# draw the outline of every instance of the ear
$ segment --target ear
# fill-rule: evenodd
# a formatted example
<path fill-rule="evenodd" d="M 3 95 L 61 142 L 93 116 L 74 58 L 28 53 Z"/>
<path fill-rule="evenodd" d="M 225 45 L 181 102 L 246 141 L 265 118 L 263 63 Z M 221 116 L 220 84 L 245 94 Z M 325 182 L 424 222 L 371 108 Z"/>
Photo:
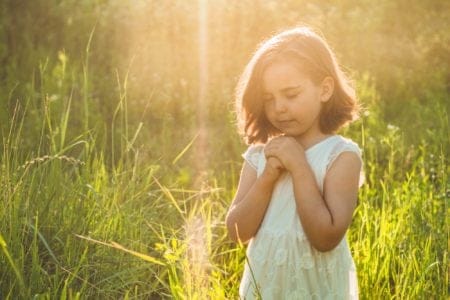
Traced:
<path fill-rule="evenodd" d="M 334 91 L 334 80 L 332 77 L 328 76 L 324 78 L 321 84 L 321 91 L 320 98 L 321 102 L 327 102 L 331 97 Z"/>

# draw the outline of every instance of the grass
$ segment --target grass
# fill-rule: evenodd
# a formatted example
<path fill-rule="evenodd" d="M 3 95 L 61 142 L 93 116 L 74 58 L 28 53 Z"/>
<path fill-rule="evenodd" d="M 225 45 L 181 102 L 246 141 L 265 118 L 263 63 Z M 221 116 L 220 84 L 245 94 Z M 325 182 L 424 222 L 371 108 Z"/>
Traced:
<path fill-rule="evenodd" d="M 69 97 L 59 117 L 50 116 L 51 104 L 44 102 L 41 143 L 46 144 L 36 153 L 50 153 L 36 158 L 22 152 L 20 145 L 23 124 L 27 117 L 27 106 L 16 108 L 7 138 L 3 141 L 2 170 L 0 180 L 2 187 L 1 232 L 1 291 L 4 298 L 35 298 L 40 299 L 92 297 L 111 298 L 156 298 L 173 297 L 182 299 L 235 298 L 242 268 L 244 251 L 227 240 L 224 222 L 224 217 L 235 188 L 239 159 L 228 163 L 229 172 L 222 174 L 213 171 L 200 188 L 189 188 L 170 182 L 169 178 L 178 178 L 177 171 L 155 163 L 143 163 L 138 149 L 131 153 L 134 136 L 121 147 L 116 164 L 109 165 L 102 152 L 94 146 L 97 142 L 91 131 L 69 142 L 65 138 L 72 101 Z M 358 270 L 361 298 L 400 298 L 443 297 L 446 293 L 448 251 L 446 236 L 446 223 L 448 194 L 447 159 L 443 146 L 420 142 L 414 147 L 405 143 L 400 130 L 385 124 L 373 109 L 371 114 L 354 125 L 361 132 L 346 132 L 363 145 L 367 183 L 361 189 L 358 208 L 348 235 Z M 188 155 L 190 143 L 179 154 Z M 173 159 L 175 166 L 183 156 L 177 155 Z M 371 132 L 385 132 L 380 136 Z M 119 106 L 118 115 L 124 110 Z M 77 153 L 76 157 L 66 153 Z"/>
<path fill-rule="evenodd" d="M 233 80 L 245 61 L 244 54 L 229 63 L 222 61 L 210 68 L 209 102 L 205 106 L 210 117 L 205 121 L 210 139 L 207 157 L 198 157 L 199 137 L 195 115 L 196 74 L 188 62 L 179 60 L 180 66 L 156 65 L 155 60 L 168 61 L 164 51 L 154 52 L 145 60 L 139 51 L 133 63 L 126 62 L 126 67 L 107 70 L 98 49 L 103 49 L 107 58 L 119 59 L 103 39 L 117 21 L 112 11 L 107 10 L 105 19 L 100 18 L 94 30 L 84 22 L 82 27 L 85 47 L 76 43 L 66 50 L 50 51 L 38 47 L 9 57 L 18 64 L 19 57 L 28 57 L 26 67 L 32 70 L 25 75 L 11 61 L 7 81 L 1 83 L 0 91 L 5 100 L 0 111 L 2 146 L 0 153 L 0 299 L 118 299 L 234 299 L 238 297 L 238 288 L 245 258 L 245 248 L 228 241 L 224 222 L 225 215 L 236 188 L 241 162 L 240 154 L 246 149 L 235 132 L 232 112 L 223 113 L 232 97 Z M 361 299 L 442 299 L 448 296 L 448 225 L 450 186 L 448 177 L 449 153 L 448 94 L 445 84 L 445 70 L 437 69 L 429 77 L 404 75 L 422 83 L 420 93 L 413 93 L 408 85 L 400 85 L 392 94 L 387 91 L 392 85 L 368 73 L 354 74 L 359 96 L 366 109 L 359 120 L 340 133 L 355 140 L 363 149 L 366 182 L 361 189 L 352 225 L 347 235 L 357 267 Z M 230 20 L 244 16 L 249 27 L 253 16 L 246 1 L 222 16 L 212 10 L 212 33 L 220 17 Z M 190 32 L 182 36 L 175 25 L 161 45 L 183 44 L 184 54 L 195 53 L 195 46 L 188 43 Z M 179 2 L 171 11 L 187 29 L 196 18 L 181 18 L 181 11 L 189 9 Z M 253 47 L 255 37 L 241 33 L 235 46 Z M 210 48 L 211 61 L 228 54 L 228 48 Z M 145 67 L 149 65 L 162 72 L 151 80 Z M 73 10 L 76 17 L 82 15 L 91 7 L 86 4 Z M 272 16 L 265 26 L 277 27 L 281 21 Z M 127 26 L 139 29 L 137 21 L 127 19 Z M 199 158 L 205 161 L 206 170 L 197 170 Z M 34 56 L 40 62 L 31 67 L 28 63 Z M 233 40 L 224 29 L 223 34 L 231 46 Z M 80 32 L 70 27 L 67 33 L 75 36 Z M 165 24 L 152 34 L 160 36 Z M 156 19 L 159 23 L 168 16 L 163 14 Z M 74 51 L 78 46 L 81 54 L 78 58 Z M 373 72 L 382 75 L 383 66 Z M 405 102 L 400 98 L 416 94 Z M 218 35 L 210 38 L 218 43 Z M 152 84 L 144 87 L 146 79 Z"/>

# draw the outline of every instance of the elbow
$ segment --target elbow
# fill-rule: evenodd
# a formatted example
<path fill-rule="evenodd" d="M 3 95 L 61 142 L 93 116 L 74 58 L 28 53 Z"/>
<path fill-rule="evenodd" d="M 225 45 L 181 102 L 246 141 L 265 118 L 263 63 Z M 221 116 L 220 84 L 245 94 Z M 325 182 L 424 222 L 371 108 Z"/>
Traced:
<path fill-rule="evenodd" d="M 238 243 L 246 243 L 248 239 L 245 239 L 241 233 L 240 233 L 237 221 L 231 216 L 229 214 L 226 218 L 226 224 L 227 228 L 228 236 L 233 242 Z"/>
<path fill-rule="evenodd" d="M 320 230 L 314 231 L 307 235 L 311 245 L 319 252 L 328 252 L 334 250 L 341 242 L 345 236 L 346 228 L 345 226 L 341 226 L 333 225 L 334 226 L 322 227 L 321 226 Z"/>
<path fill-rule="evenodd" d="M 313 241 L 311 241 L 311 244 L 317 251 L 322 252 L 327 252 L 331 251 L 337 247 L 340 243 L 341 239 L 329 238 L 330 239 L 325 239 Z"/>
<path fill-rule="evenodd" d="M 321 252 L 328 252 L 334 249 L 337 245 L 333 245 L 322 243 L 324 244 L 316 244 L 312 246 L 318 251 Z"/>
<path fill-rule="evenodd" d="M 237 233 L 236 235 L 236 230 L 230 227 L 230 226 L 227 222 L 227 226 L 228 238 L 234 242 L 238 243 Z"/>
<path fill-rule="evenodd" d="M 228 235 L 229 239 L 235 243 L 239 243 L 239 239 L 235 232 L 228 230 Z"/>
<path fill-rule="evenodd" d="M 237 224 L 230 215 L 229 213 L 226 218 L 226 224 L 228 235 L 229 238 L 234 242 L 238 242 L 237 228 Z"/>

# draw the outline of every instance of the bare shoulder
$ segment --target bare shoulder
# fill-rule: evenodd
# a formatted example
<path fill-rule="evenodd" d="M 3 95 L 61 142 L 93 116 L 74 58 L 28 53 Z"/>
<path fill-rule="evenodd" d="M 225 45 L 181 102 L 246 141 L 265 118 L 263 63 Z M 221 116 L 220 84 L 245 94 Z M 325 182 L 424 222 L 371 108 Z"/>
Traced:
<path fill-rule="evenodd" d="M 344 173 L 348 174 L 357 171 L 358 175 L 357 176 L 358 178 L 362 167 L 362 151 L 356 143 L 349 139 L 345 138 L 341 136 L 338 136 L 338 142 L 334 145 L 327 163 L 327 176 L 334 174 Z"/>
<path fill-rule="evenodd" d="M 335 205 L 349 208 L 353 208 L 356 203 L 359 186 L 359 181 L 362 164 L 361 160 L 358 154 L 354 152 L 346 151 L 339 154 L 333 162 L 325 176 L 324 185 L 324 194 L 326 201 L 329 205 Z"/>
<path fill-rule="evenodd" d="M 359 172 L 362 166 L 362 163 L 360 155 L 354 152 L 348 151 L 344 151 L 340 153 L 339 153 L 330 166 L 327 174 L 333 173 L 348 172 L 354 171 L 357 170 L 359 175 Z"/>
<path fill-rule="evenodd" d="M 362 166 L 362 162 L 360 156 L 354 152 L 346 151 L 339 154 L 333 162 L 329 168 L 325 177 L 324 188 L 326 189 L 332 183 L 340 185 L 344 184 L 348 184 L 355 187 L 356 191 L 358 188 L 358 184 L 361 170 Z"/>

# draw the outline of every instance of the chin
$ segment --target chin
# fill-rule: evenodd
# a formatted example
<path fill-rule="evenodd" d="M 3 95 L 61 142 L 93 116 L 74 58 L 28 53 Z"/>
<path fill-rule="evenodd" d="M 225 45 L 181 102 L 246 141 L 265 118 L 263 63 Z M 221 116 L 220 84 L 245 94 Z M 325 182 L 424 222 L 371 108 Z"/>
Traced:
<path fill-rule="evenodd" d="M 285 137 L 286 136 L 293 137 L 295 137 L 293 138 L 301 136 L 305 133 L 301 132 L 302 133 L 296 132 L 291 132 L 288 131 L 284 132 Z"/>

